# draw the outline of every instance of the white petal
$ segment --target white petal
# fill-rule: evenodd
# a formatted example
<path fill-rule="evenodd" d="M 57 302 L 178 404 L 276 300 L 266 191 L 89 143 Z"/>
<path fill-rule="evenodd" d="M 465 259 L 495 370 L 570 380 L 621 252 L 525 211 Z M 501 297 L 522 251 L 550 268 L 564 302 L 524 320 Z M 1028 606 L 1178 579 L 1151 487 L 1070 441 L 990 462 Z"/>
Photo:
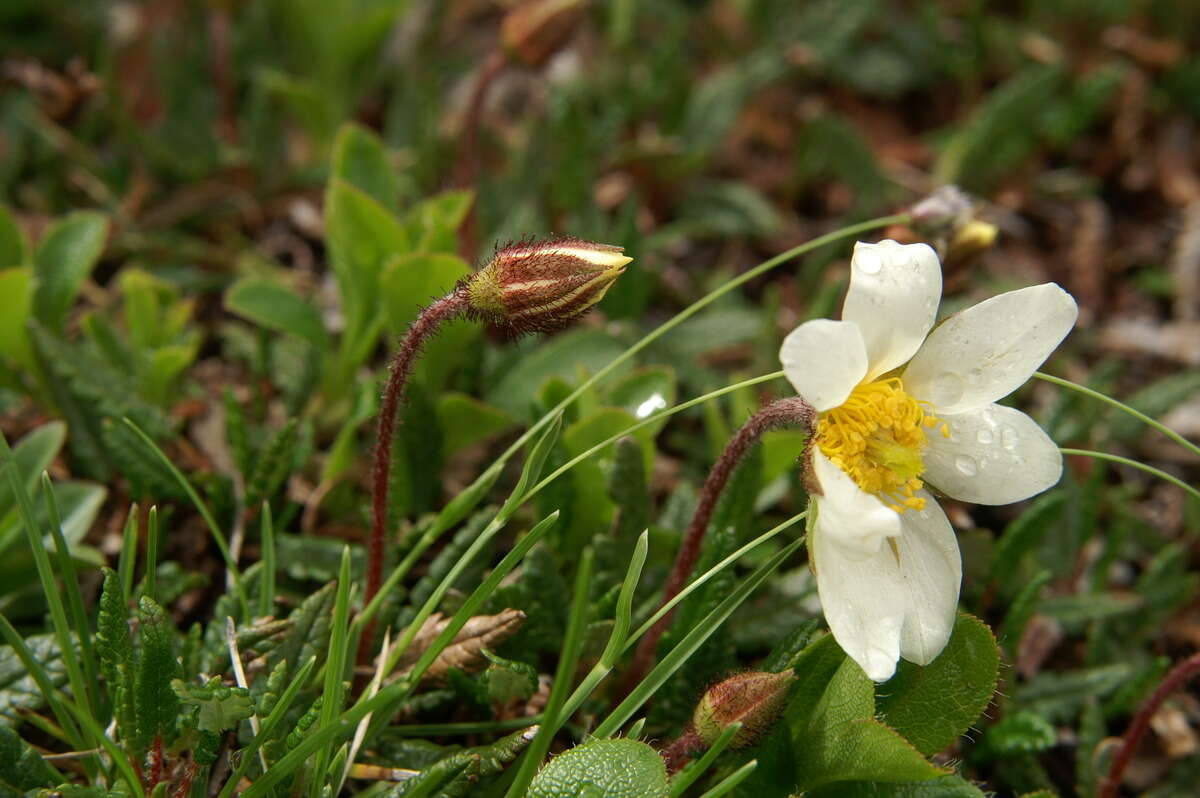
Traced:
<path fill-rule="evenodd" d="M 780 357 L 785 375 L 799 394 L 819 411 L 824 411 L 842 404 L 867 372 L 867 357 L 861 333 L 854 323 L 821 319 L 804 322 L 785 338 L 780 351 Z"/>
<path fill-rule="evenodd" d="M 928 664 L 944 649 L 954 625 L 961 580 L 961 558 L 955 534 L 945 514 L 935 500 L 923 490 L 916 493 L 927 500 L 925 509 L 920 511 L 908 510 L 901 517 L 903 531 L 897 542 L 900 575 L 905 589 L 905 614 L 901 631 L 900 652 L 905 659 L 922 665 Z"/>
<path fill-rule="evenodd" d="M 875 244 L 859 242 L 855 247 L 851 265 L 851 280 L 842 311 L 842 319 L 858 324 L 865 344 L 869 366 L 867 380 L 872 379 L 905 363 L 917 352 L 935 320 L 942 289 L 942 273 L 938 258 L 927 244 L 901 245 L 891 239 Z"/>
<path fill-rule="evenodd" d="M 940 414 L 951 414 L 982 407 L 1010 393 L 1026 381 L 1071 330 L 1078 312 L 1074 299 L 1056 284 L 1048 283 L 1002 294 L 984 301 L 951 317 L 932 331 L 903 374 L 904 388 L 916 398 L 931 402 Z"/>
<path fill-rule="evenodd" d="M 998 405 L 989 405 L 983 408 L 953 415 L 942 416 L 950 431 L 950 437 L 945 439 L 937 428 L 929 430 L 929 448 L 924 455 L 925 473 L 921 477 L 946 494 L 960 500 L 989 505 L 1004 504 L 1022 500 L 1045 490 L 1058 482 L 1062 471 L 1062 456 L 1057 446 L 1031 418 L 1018 410 Z"/>
<path fill-rule="evenodd" d="M 895 538 L 901 534 L 900 516 L 873 496 L 863 491 L 853 480 L 818 449 L 813 448 L 813 473 L 824 494 L 816 497 L 818 505 L 818 519 L 828 531 L 827 542 L 838 547 L 847 559 L 861 560 L 875 556 L 881 549 L 886 538 Z"/>
<path fill-rule="evenodd" d="M 843 547 L 834 542 L 840 531 L 830 525 L 822 509 L 818 506 L 818 516 L 810 537 L 810 549 L 816 573 L 818 591 L 826 619 L 835 638 L 844 651 L 875 681 L 885 681 L 893 675 L 900 651 L 901 627 L 905 613 L 903 588 L 895 555 L 890 546 L 882 547 L 874 556 L 864 560 L 847 558 Z"/>

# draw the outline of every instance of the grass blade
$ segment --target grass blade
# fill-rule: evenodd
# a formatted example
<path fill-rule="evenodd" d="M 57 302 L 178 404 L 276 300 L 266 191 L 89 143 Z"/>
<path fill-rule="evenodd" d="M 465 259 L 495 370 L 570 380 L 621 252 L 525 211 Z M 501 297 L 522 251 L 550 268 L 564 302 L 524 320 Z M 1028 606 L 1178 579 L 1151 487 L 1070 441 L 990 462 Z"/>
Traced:
<path fill-rule="evenodd" d="M 79 643 L 84 680 L 88 690 L 88 702 L 91 707 L 101 707 L 98 691 L 100 681 L 90 622 L 84 606 L 74 562 L 62 530 L 61 516 L 49 474 L 43 472 L 41 477 L 43 494 L 45 498 L 51 533 L 55 543 L 58 567 L 66 597 L 71 623 Z"/>
<path fill-rule="evenodd" d="M 226 537 L 220 529 L 210 510 L 184 475 L 148 435 L 129 418 L 124 418 L 123 421 L 168 470 L 190 499 L 207 524 L 211 534 L 221 553 L 227 568 L 228 581 L 238 597 L 242 617 L 246 618 L 250 617 L 249 606 L 236 563 L 233 558 Z"/>
<path fill-rule="evenodd" d="M 562 650 L 556 669 L 553 686 L 544 711 L 544 720 L 527 750 L 523 754 L 518 772 L 506 794 L 506 798 L 519 798 L 524 794 L 546 754 L 563 719 L 561 712 L 581 651 L 587 623 L 587 617 L 593 568 L 593 552 L 589 546 L 583 550 L 577 571 L 572 604 Z"/>
<path fill-rule="evenodd" d="M 746 578 L 715 608 L 691 630 L 679 642 L 593 732 L 595 738 L 611 737 L 649 698 L 699 647 L 766 579 L 776 569 L 804 544 L 805 537 L 800 537 L 783 548 Z"/>
<path fill-rule="evenodd" d="M 157 506 L 151 506 L 148 513 L 146 545 L 145 582 L 145 595 L 157 602 L 156 573 L 158 562 L 159 527 Z"/>
<path fill-rule="evenodd" d="M 91 719 L 94 710 L 89 697 L 90 691 L 85 680 L 75 648 L 75 644 L 58 584 L 35 517 L 32 501 L 19 475 L 12 451 L 4 435 L 0 432 L 0 464 L 7 472 L 13 494 L 16 498 L 26 535 L 50 612 L 54 632 L 59 644 L 74 699 L 82 706 Z"/>

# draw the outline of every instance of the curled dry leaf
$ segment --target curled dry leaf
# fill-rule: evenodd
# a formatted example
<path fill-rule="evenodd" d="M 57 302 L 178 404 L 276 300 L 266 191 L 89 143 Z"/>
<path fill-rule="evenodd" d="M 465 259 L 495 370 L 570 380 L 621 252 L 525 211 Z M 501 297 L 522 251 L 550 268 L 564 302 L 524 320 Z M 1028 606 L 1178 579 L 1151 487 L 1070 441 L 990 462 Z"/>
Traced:
<path fill-rule="evenodd" d="M 501 643 L 515 633 L 526 618 L 525 612 L 515 609 L 506 609 L 496 615 L 476 616 L 469 619 L 455 637 L 453 642 L 442 651 L 422 677 L 423 682 L 444 680 L 449 668 L 453 667 L 469 671 L 486 663 L 481 653 L 484 648 L 491 648 Z M 436 612 L 427 619 L 400 661 L 400 668 L 408 669 L 428 648 L 450 621 L 441 614 Z"/>

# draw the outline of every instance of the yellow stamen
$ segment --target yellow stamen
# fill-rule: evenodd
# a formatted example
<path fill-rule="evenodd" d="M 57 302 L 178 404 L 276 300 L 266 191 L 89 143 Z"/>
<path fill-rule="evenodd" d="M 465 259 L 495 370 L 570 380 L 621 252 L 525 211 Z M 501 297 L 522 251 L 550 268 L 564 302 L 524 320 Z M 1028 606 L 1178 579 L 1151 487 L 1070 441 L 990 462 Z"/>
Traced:
<path fill-rule="evenodd" d="M 898 513 L 924 509 L 925 499 L 914 494 L 924 486 L 918 477 L 924 472 L 923 453 L 928 443 L 925 429 L 939 426 L 943 437 L 949 437 L 949 427 L 905 392 L 898 377 L 860 384 L 842 405 L 823 414 L 818 424 L 817 443 L 820 449 L 831 461 L 845 472 L 865 491 L 879 497 L 885 504 Z"/>

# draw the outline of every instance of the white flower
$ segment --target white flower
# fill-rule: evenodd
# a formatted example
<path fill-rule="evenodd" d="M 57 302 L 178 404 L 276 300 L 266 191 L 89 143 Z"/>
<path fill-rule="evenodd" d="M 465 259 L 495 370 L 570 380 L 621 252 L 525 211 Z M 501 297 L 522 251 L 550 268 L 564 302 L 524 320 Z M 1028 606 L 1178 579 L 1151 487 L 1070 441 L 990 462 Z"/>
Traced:
<path fill-rule="evenodd" d="M 1027 498 L 1056 484 L 1063 466 L 1058 448 L 1027 414 L 994 403 L 1024 383 L 1070 331 L 1078 313 L 1072 297 L 1052 282 L 995 296 L 947 319 L 933 331 L 941 290 L 941 267 L 932 249 L 924 244 L 902 245 L 890 240 L 875 244 L 857 243 L 851 264 L 851 279 L 840 321 L 816 320 L 804 323 L 785 338 L 780 354 L 787 379 L 821 414 L 811 460 L 816 514 L 809 545 L 825 616 L 838 643 L 876 682 L 891 678 L 899 657 L 926 665 L 944 649 L 954 623 L 961 577 L 961 560 L 953 529 L 924 483 L 955 499 L 985 504 L 1004 504 Z"/>

